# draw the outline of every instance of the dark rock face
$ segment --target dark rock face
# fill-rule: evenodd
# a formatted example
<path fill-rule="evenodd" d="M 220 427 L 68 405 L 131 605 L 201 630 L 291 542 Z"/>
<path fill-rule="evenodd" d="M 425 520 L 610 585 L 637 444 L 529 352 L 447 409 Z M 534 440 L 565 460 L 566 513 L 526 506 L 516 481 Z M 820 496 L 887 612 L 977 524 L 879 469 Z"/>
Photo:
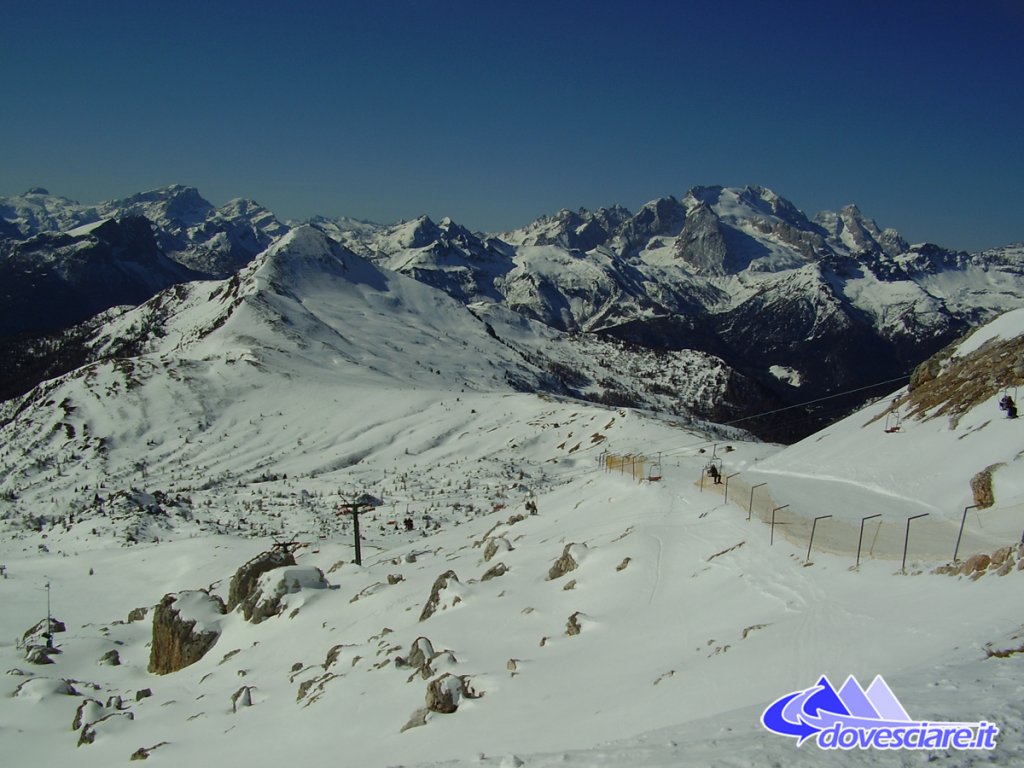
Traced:
<path fill-rule="evenodd" d="M 726 273 L 729 250 L 717 216 L 705 205 L 701 204 L 691 211 L 682 232 L 676 242 L 675 249 L 679 258 L 701 273 L 712 275 L 722 275 Z"/>
<path fill-rule="evenodd" d="M 224 603 L 216 596 L 198 592 L 183 592 L 166 595 L 156 607 L 153 619 L 153 632 L 149 669 L 151 673 L 163 675 L 175 672 L 200 660 L 216 642 L 219 636 L 219 630 L 197 627 L 199 620 L 180 613 L 179 599 L 186 599 L 190 604 L 195 603 L 200 611 L 222 614 L 226 613 Z"/>
<path fill-rule="evenodd" d="M 0 241 L 0 336 L 64 328 L 83 321 L 114 306 L 140 304 L 161 290 L 175 284 L 197 279 L 199 275 L 167 258 L 158 246 L 149 221 L 141 217 L 128 217 L 117 221 L 106 221 L 84 234 L 44 233 L 22 242 Z"/>

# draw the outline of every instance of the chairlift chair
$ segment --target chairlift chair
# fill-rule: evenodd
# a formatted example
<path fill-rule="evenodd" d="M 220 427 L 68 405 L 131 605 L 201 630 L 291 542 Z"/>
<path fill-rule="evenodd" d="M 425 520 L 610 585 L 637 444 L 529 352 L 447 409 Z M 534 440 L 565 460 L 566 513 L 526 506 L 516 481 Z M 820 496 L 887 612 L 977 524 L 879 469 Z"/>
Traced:
<path fill-rule="evenodd" d="M 647 477 L 648 482 L 654 482 L 662 480 L 662 467 L 660 462 L 654 462 L 649 469 L 648 479 Z"/>
<path fill-rule="evenodd" d="M 718 472 L 721 475 L 723 471 L 723 461 L 721 457 L 713 456 L 709 460 L 704 469 L 705 473 L 709 473 L 713 466 Z"/>
<path fill-rule="evenodd" d="M 886 417 L 885 432 L 889 434 L 900 432 L 902 427 L 902 416 L 899 410 L 895 410 L 888 413 Z"/>

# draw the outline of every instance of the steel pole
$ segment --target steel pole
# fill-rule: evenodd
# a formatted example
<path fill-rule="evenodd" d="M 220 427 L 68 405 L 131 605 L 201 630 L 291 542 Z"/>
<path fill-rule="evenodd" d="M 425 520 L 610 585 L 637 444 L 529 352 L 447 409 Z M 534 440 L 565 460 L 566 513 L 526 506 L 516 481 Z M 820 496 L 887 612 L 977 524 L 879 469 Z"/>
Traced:
<path fill-rule="evenodd" d="M 739 472 L 726 476 L 725 480 L 724 497 L 723 503 L 728 503 L 728 498 L 729 482 L 730 478 L 740 474 Z"/>
<path fill-rule="evenodd" d="M 864 527 L 866 520 L 881 517 L 881 512 L 861 518 L 860 534 L 858 544 L 856 563 L 855 568 L 859 568 L 859 560 L 860 562 L 862 544 Z"/>
<path fill-rule="evenodd" d="M 807 554 L 807 556 L 805 559 L 805 563 L 809 562 L 810 555 L 817 521 L 823 519 L 831 518 L 833 516 L 830 514 L 826 515 L 815 517 L 812 524 L 812 531 L 810 537 Z"/>
<path fill-rule="evenodd" d="M 748 505 L 748 521 L 751 519 L 753 498 L 755 489 L 762 486 L 767 485 L 767 482 L 757 484 L 751 487 L 750 493 L 750 497 Z"/>
<path fill-rule="evenodd" d="M 790 505 L 788 504 L 773 508 L 772 512 L 771 521 L 771 525 L 770 546 L 773 545 L 774 536 L 775 516 L 777 511 L 786 508 Z"/>
<path fill-rule="evenodd" d="M 966 516 L 967 512 L 971 509 L 975 509 L 979 508 L 979 505 L 971 505 L 964 508 L 961 524 L 960 526 L 953 558 L 953 563 L 957 562 L 959 547 L 961 543 L 961 539 L 965 524 Z"/>
<path fill-rule="evenodd" d="M 903 549 L 903 557 L 901 567 L 901 573 L 905 573 L 905 565 L 909 539 L 910 521 L 926 516 L 930 513 L 923 513 L 918 515 L 912 516 L 907 518 L 904 551 Z"/>

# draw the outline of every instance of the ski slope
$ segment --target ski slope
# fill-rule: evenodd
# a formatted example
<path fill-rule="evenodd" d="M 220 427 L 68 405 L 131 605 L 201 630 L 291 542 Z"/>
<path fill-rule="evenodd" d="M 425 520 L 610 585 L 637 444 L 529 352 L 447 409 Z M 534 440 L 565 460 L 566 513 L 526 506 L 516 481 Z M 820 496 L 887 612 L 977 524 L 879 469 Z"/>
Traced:
<path fill-rule="evenodd" d="M 991 754 L 848 752 L 843 764 L 1017 765 L 1023 761 L 1021 655 L 991 656 L 1021 646 L 1019 551 L 1007 573 L 970 578 L 931 573 L 952 558 L 943 531 L 933 539 L 917 528 L 906 570 L 879 536 L 854 570 L 852 531 L 862 515 L 883 509 L 886 526 L 920 510 L 955 529 L 973 474 L 985 461 L 1006 461 L 994 475 L 997 505 L 972 524 L 961 557 L 1014 544 L 1016 422 L 993 418 L 986 399 L 959 419 L 906 419 L 900 433 L 886 434 L 877 417 L 890 398 L 789 449 L 744 440 L 742 433 L 646 412 L 514 391 L 505 373 L 539 375 L 507 342 L 517 335 L 495 315 L 495 334 L 462 306 L 426 286 L 376 268 L 300 230 L 234 282 L 197 284 L 117 317 L 97 344 L 116 344 L 159 321 L 136 355 L 79 370 L 5 406 L 0 459 L 0 598 L 5 608 L 0 653 L 0 752 L 10 761 L 106 767 L 144 750 L 158 765 L 244 763 L 255 768 L 298 759 L 311 766 L 519 766 L 816 765 L 829 757 L 764 730 L 759 718 L 766 705 L 827 675 L 833 680 L 882 674 L 914 717 L 959 721 L 990 720 L 1002 730 Z M 201 616 L 220 636 L 203 659 L 169 675 L 149 674 L 153 613 L 128 621 L 169 594 L 202 589 L 226 599 L 233 573 L 248 559 L 283 539 L 301 542 L 276 615 L 254 625 L 237 612 Z M 24 632 L 46 616 L 47 583 L 53 615 L 65 624 L 52 665 L 31 664 L 20 646 Z M 452 713 L 424 712 L 428 682 L 447 672 L 464 678 L 471 692 Z M 363 564 L 354 564 L 351 521 L 337 515 L 339 505 L 366 490 L 383 502 L 361 518 Z M 661 456 L 661 481 L 637 482 L 630 472 L 609 472 L 606 456 Z M 437 654 L 426 677 L 407 662 L 424 637 Z M 731 493 L 701 478 L 711 456 L 722 458 Z M 772 537 L 765 506 L 789 505 Z M 807 523 L 829 513 L 818 525 L 810 558 Z M 551 572 L 568 553 L 575 568 Z M 997 336 L 1015 335 L 1005 319 Z"/>

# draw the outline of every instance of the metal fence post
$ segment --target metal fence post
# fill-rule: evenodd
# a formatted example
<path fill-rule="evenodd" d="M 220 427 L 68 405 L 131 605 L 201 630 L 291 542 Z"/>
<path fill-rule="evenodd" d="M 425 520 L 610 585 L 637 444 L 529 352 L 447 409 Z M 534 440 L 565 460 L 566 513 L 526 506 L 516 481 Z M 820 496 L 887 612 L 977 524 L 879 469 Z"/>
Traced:
<path fill-rule="evenodd" d="M 859 560 L 860 562 L 862 544 L 864 527 L 866 520 L 881 517 L 881 512 L 861 518 L 860 534 L 858 544 L 856 563 L 855 568 L 859 568 Z"/>
<path fill-rule="evenodd" d="M 763 486 L 768 484 L 764 482 L 752 486 L 750 492 L 750 497 L 748 505 L 748 522 L 751 518 L 752 512 L 752 507 L 755 488 Z"/>
<path fill-rule="evenodd" d="M 923 513 L 918 515 L 908 517 L 906 526 L 905 543 L 903 552 L 903 556 L 901 568 L 901 573 L 905 574 L 905 565 L 909 539 L 910 521 L 929 515 L 929 513 Z"/>
<path fill-rule="evenodd" d="M 776 511 L 787 508 L 790 504 L 786 504 L 778 507 L 776 507 L 772 510 L 771 525 L 770 546 L 773 545 L 774 535 L 775 517 Z"/>
<path fill-rule="evenodd" d="M 826 515 L 820 516 L 814 518 L 812 525 L 812 530 L 809 541 L 807 556 L 804 563 L 808 563 L 809 561 L 817 521 L 823 519 L 831 518 L 833 516 L 830 514 Z"/>
<path fill-rule="evenodd" d="M 958 552 L 965 523 L 967 510 L 979 508 L 979 505 L 971 505 L 964 508 L 961 524 L 960 526 L 953 558 L 953 563 L 957 562 L 958 556 Z"/>
<path fill-rule="evenodd" d="M 725 479 L 724 498 L 723 503 L 728 503 L 729 479 L 741 473 L 737 472 L 730 475 L 727 475 Z"/>

